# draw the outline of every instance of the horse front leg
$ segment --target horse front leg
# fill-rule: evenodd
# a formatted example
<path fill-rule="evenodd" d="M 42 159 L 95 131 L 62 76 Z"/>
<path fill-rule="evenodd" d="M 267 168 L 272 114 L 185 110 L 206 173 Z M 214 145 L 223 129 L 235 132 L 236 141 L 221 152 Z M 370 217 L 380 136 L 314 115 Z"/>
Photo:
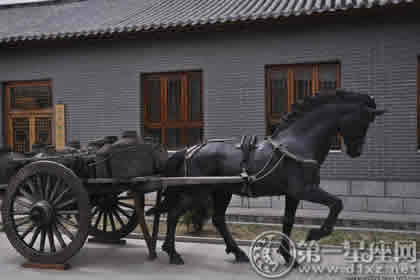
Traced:
<path fill-rule="evenodd" d="M 290 237 L 291 233 L 295 220 L 295 216 L 296 212 L 299 202 L 299 200 L 289 195 L 286 195 L 285 202 L 285 211 L 283 221 L 283 232 L 286 236 Z M 282 243 L 278 250 L 278 251 L 283 257 L 287 263 L 293 261 L 292 257 L 290 253 L 289 242 L 288 244 L 287 240 L 282 240 Z"/>
<path fill-rule="evenodd" d="M 179 218 L 183 215 L 192 204 L 192 200 L 190 196 L 181 195 L 174 198 L 178 201 L 173 201 L 173 207 L 169 208 L 167 216 L 167 231 L 166 235 L 165 240 L 162 246 L 162 250 L 166 252 L 170 259 L 170 264 L 175 264 L 179 265 L 184 264 L 182 257 L 178 254 L 175 248 L 175 243 L 176 229 Z"/>
<path fill-rule="evenodd" d="M 319 229 L 311 229 L 307 237 L 306 241 L 318 240 L 332 233 L 334 227 L 336 223 L 339 214 L 343 208 L 343 204 L 341 199 L 336 196 L 329 193 L 320 188 L 319 185 L 313 185 L 315 186 L 308 187 L 306 191 L 302 192 L 299 196 L 300 199 L 327 206 L 329 209 L 329 213 L 326 219 L 322 225 Z"/>
<path fill-rule="evenodd" d="M 233 194 L 221 191 L 213 193 L 213 197 L 214 213 L 212 219 L 213 224 L 217 229 L 224 240 L 226 245 L 226 250 L 224 251 L 228 254 L 233 253 L 237 262 L 248 262 L 249 259 L 246 253 L 239 248 L 226 224 L 225 217 L 226 211 L 231 200 Z"/>

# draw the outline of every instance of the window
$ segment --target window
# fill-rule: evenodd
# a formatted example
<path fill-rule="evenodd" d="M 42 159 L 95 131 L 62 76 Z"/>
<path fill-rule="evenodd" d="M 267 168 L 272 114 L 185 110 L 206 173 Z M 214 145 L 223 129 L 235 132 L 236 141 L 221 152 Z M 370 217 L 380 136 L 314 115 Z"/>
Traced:
<path fill-rule="evenodd" d="M 32 81 L 30 82 L 13 82 L 5 84 L 6 95 L 5 96 L 5 118 L 7 130 L 7 141 L 12 150 L 18 152 L 27 152 L 31 151 L 33 143 L 53 144 L 52 130 L 53 122 L 53 109 L 51 85 L 50 81 Z"/>
<path fill-rule="evenodd" d="M 306 96 L 310 96 L 319 91 L 328 92 L 328 90 L 334 90 L 340 86 L 340 65 L 337 63 L 325 63 L 323 64 L 280 65 L 268 67 L 266 72 L 267 84 L 266 105 L 267 111 L 267 132 L 271 131 L 273 126 L 279 123 L 282 115 L 290 111 L 292 104 Z M 333 142 L 332 149 L 340 149 L 340 138 L 336 136 Z"/>
<path fill-rule="evenodd" d="M 144 136 L 158 139 L 169 149 L 175 149 L 189 145 L 193 145 L 202 141 L 203 127 L 202 100 L 202 76 L 201 72 L 185 72 L 181 73 L 173 73 L 153 74 L 143 75 L 142 80 L 143 84 L 144 110 Z"/>

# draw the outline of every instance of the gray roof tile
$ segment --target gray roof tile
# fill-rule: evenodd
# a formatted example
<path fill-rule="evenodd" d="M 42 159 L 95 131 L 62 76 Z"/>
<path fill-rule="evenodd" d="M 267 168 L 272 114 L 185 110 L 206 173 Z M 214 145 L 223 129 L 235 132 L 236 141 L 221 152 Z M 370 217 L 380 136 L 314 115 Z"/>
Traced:
<path fill-rule="evenodd" d="M 28 40 L 37 40 L 81 37 L 126 32 L 135 32 L 174 27 L 185 27 L 199 25 L 285 17 L 304 14 L 320 13 L 330 11 L 346 10 L 352 8 L 367 8 L 415 1 L 413 0 L 140 0 L 88 0 L 84 1 L 61 2 L 45 5 L 31 5 L 8 8 L 0 8 L 0 43 Z"/>

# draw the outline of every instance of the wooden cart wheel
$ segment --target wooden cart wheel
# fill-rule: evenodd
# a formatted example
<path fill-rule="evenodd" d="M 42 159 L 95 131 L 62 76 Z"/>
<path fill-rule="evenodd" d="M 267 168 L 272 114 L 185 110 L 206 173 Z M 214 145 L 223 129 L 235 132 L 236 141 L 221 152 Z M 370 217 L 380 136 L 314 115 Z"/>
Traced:
<path fill-rule="evenodd" d="M 63 264 L 78 252 L 84 244 L 88 235 L 90 220 L 90 206 L 88 194 L 79 178 L 69 169 L 63 165 L 49 161 L 38 161 L 25 166 L 11 179 L 2 208 L 2 215 L 4 223 L 4 230 L 10 242 L 17 251 L 31 262 L 43 264 Z"/>
<path fill-rule="evenodd" d="M 138 224 L 138 220 L 134 203 L 134 196 L 126 192 L 119 194 L 106 194 L 95 196 L 92 201 L 92 216 L 89 234 L 102 241 L 116 241 L 122 239 L 135 230 Z"/>

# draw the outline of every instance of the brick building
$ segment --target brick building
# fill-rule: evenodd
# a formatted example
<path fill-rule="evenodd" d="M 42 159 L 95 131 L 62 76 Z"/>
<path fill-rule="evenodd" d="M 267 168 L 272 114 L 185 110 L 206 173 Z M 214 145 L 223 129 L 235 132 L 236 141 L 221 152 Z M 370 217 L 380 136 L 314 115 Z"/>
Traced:
<path fill-rule="evenodd" d="M 378 119 L 369 131 L 364 153 L 359 159 L 350 159 L 337 146 L 330 154 L 322 169 L 323 187 L 343 197 L 345 210 L 412 214 L 420 213 L 419 92 L 420 18 L 419 1 L 361 0 L 212 0 L 207 1 L 151 0 L 52 0 L 33 4 L 4 5 L 0 7 L 0 77 L 2 100 L 2 143 L 18 151 L 28 151 L 35 141 L 56 143 L 57 131 L 54 109 L 56 104 L 64 104 L 66 140 L 80 139 L 82 143 L 103 135 L 119 135 L 123 130 L 136 129 L 142 134 L 157 137 L 172 150 L 199 141 L 204 138 L 235 137 L 244 134 L 266 135 L 270 127 L 296 98 L 312 94 L 319 89 L 340 87 L 373 95 L 380 105 L 390 112 Z M 269 198 L 252 200 L 236 199 L 232 205 L 250 207 L 282 207 L 282 200 Z M 319 208 L 309 203 L 303 203 L 302 208 Z"/>

